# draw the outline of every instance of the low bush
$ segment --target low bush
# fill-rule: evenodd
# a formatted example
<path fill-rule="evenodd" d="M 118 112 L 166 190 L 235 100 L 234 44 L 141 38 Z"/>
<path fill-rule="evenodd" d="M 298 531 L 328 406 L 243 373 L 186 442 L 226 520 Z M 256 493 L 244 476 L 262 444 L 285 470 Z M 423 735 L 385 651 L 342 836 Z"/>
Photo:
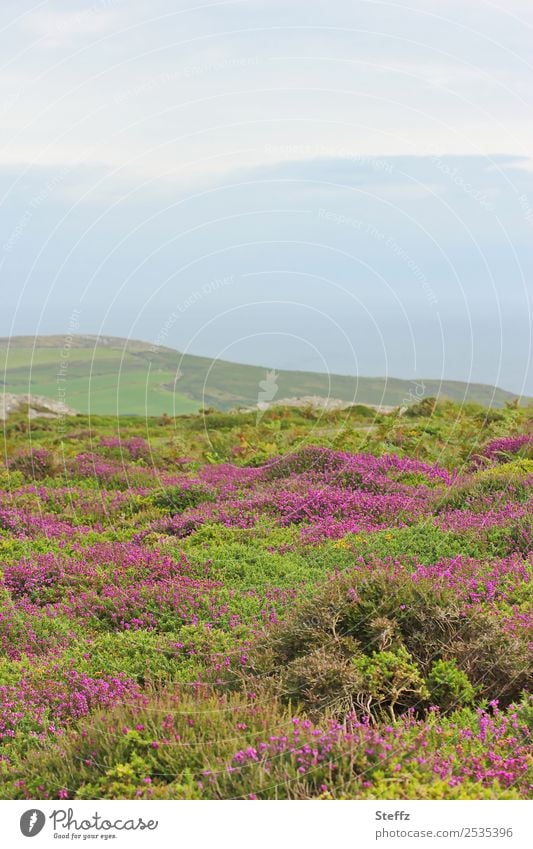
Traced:
<path fill-rule="evenodd" d="M 426 579 L 414 582 L 408 573 L 401 571 L 396 575 L 374 565 L 372 569 L 347 573 L 329 581 L 313 598 L 304 601 L 250 650 L 248 666 L 242 673 L 248 687 L 255 680 L 268 680 L 280 697 L 302 703 L 308 709 L 331 708 L 340 694 L 343 707 L 349 702 L 378 716 L 383 705 L 404 708 L 415 705 L 410 699 L 414 694 L 417 708 L 423 710 L 431 701 L 446 711 L 453 705 L 454 687 L 458 704 L 468 703 L 472 691 L 478 692 L 479 698 L 498 699 L 505 705 L 517 698 L 531 683 L 533 671 L 527 632 L 517 633 L 502 628 L 498 614 L 482 605 L 467 608 L 452 589 L 439 588 Z M 410 696 L 406 704 L 399 701 L 397 691 L 402 673 Z M 332 699 L 314 698 L 317 692 L 328 692 Z"/>
<path fill-rule="evenodd" d="M 173 486 L 157 492 L 152 496 L 151 500 L 154 505 L 163 509 L 168 513 L 173 514 L 181 512 L 189 508 L 195 507 L 203 503 L 215 500 L 214 493 L 204 487 L 197 485 L 190 486 Z"/>
<path fill-rule="evenodd" d="M 26 480 L 43 480 L 53 475 L 57 468 L 57 464 L 53 453 L 47 449 L 43 448 L 36 448 L 17 452 L 9 462 L 9 469 L 16 472 L 20 472 Z"/>

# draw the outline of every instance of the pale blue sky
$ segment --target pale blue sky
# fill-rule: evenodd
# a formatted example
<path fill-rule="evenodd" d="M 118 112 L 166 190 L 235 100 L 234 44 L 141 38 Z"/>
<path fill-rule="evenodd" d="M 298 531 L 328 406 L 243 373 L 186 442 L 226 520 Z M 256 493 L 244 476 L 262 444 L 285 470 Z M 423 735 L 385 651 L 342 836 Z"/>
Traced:
<path fill-rule="evenodd" d="M 533 394 L 530 353 L 533 210 L 532 123 L 533 5 L 527 0 L 505 2 L 333 2 L 277 0 L 183 4 L 116 0 L 32 2 L 4 0 L 0 9 L 0 121 L 0 275 L 2 290 L 0 333 L 68 333 L 70 315 L 79 309 L 81 330 L 156 340 L 192 352 L 279 367 L 317 369 L 360 374 L 471 379 Z"/>

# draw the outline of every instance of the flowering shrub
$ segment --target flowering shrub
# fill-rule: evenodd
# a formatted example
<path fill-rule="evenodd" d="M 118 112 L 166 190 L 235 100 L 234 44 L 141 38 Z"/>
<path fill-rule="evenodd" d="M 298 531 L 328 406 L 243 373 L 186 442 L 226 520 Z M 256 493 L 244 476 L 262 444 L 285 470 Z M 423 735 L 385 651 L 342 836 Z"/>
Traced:
<path fill-rule="evenodd" d="M 104 448 L 116 449 L 119 457 L 122 452 L 126 452 L 132 460 L 143 460 L 148 461 L 150 458 L 150 446 L 143 437 L 134 437 L 123 439 L 119 437 L 101 437 L 99 445 Z"/>
<path fill-rule="evenodd" d="M 508 455 L 514 455 L 522 450 L 533 446 L 533 436 L 530 434 L 522 434 L 514 437 L 505 437 L 493 440 L 486 445 L 481 453 L 481 456 L 493 461 L 500 462 L 505 462 Z"/>
<path fill-rule="evenodd" d="M 24 450 L 17 453 L 9 462 L 9 466 L 10 470 L 21 472 L 25 478 L 32 480 L 42 480 L 53 474 L 55 469 L 55 459 L 51 451 L 44 448 L 35 448 L 37 449 Z"/>

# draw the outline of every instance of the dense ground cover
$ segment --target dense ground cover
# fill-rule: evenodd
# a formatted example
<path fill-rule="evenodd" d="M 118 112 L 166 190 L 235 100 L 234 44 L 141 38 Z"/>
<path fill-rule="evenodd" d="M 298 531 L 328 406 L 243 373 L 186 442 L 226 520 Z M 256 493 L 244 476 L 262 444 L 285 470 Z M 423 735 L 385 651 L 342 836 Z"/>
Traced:
<path fill-rule="evenodd" d="M 4 430 L 0 491 L 0 770 L 3 798 L 521 798 L 531 793 L 531 595 L 533 410 L 514 407 L 493 411 L 426 400 L 403 415 L 377 415 L 361 406 L 335 414 L 282 408 L 263 414 L 221 414 L 152 419 L 79 417 L 65 421 L 9 419 Z"/>

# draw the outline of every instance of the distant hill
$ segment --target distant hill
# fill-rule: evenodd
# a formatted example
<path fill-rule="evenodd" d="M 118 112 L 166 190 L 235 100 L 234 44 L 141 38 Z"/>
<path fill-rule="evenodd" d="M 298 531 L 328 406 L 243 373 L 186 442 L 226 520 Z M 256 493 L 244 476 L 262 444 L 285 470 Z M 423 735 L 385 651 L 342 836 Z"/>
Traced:
<path fill-rule="evenodd" d="M 113 337 L 79 335 L 0 338 L 0 392 L 44 396 L 81 412 L 151 415 L 192 413 L 205 406 L 225 410 L 271 403 L 279 399 L 319 397 L 354 403 L 390 406 L 410 404 L 422 397 L 435 396 L 499 407 L 516 398 L 513 393 L 487 385 L 430 379 L 422 379 L 416 384 L 408 380 L 378 377 L 354 377 L 299 371 L 272 372 L 266 368 L 189 355 L 164 347 L 154 348 L 150 343 Z"/>

